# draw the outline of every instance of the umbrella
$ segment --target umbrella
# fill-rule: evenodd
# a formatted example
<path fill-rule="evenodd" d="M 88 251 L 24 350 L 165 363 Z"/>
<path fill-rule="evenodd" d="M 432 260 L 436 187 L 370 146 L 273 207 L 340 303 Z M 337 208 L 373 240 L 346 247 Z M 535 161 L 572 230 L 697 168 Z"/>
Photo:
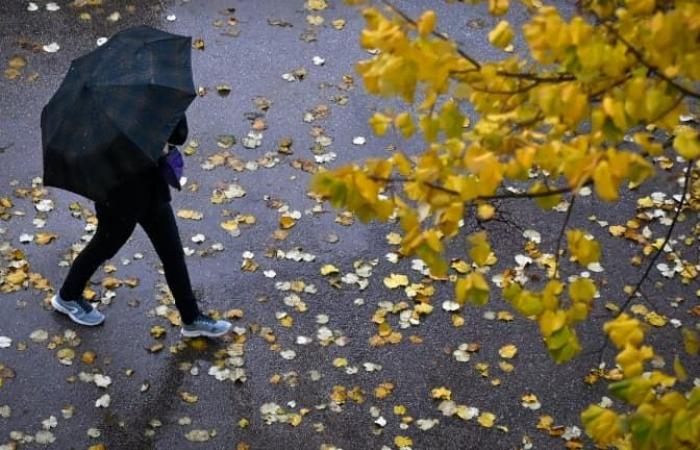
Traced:
<path fill-rule="evenodd" d="M 96 201 L 106 201 L 108 192 L 129 176 L 157 166 L 164 144 L 178 124 L 185 116 L 186 109 L 196 96 L 192 79 L 191 58 L 191 38 L 168 33 L 146 26 L 138 26 L 118 32 L 103 46 L 72 61 L 67 74 L 59 88 L 42 111 L 41 121 L 45 184 L 74 192 Z"/>

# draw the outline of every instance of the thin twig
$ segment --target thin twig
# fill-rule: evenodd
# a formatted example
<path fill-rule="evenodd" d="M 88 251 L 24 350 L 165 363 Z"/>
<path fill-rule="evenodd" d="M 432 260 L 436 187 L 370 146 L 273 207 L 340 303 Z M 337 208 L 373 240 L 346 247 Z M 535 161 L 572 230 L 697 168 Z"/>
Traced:
<path fill-rule="evenodd" d="M 523 79 L 533 81 L 548 83 L 555 83 L 574 80 L 577 78 L 572 74 L 565 73 L 553 76 L 542 76 L 532 73 L 509 72 L 500 70 L 496 72 L 497 75 L 505 77 Z M 416 21 L 388 0 L 380 0 L 388 8 L 416 29 L 418 25 Z M 480 62 L 468 54 L 458 46 L 456 42 L 452 41 L 458 54 L 468 61 L 478 70 L 482 67 Z M 451 41 L 445 34 L 434 31 L 430 34 L 444 41 Z M 472 72 L 472 69 L 464 72 L 467 73 Z"/>
<path fill-rule="evenodd" d="M 654 264 L 670 240 L 674 229 L 684 205 L 690 182 L 692 168 L 695 161 L 691 159 L 688 163 L 685 173 L 685 177 L 683 189 L 681 196 L 681 201 L 678 205 L 673 219 L 662 244 L 654 254 L 644 273 L 615 316 L 618 316 L 623 313 L 640 290 L 642 285 L 647 279 Z M 599 354 L 599 366 L 602 362 L 605 351 L 609 346 L 610 340 L 606 339 L 602 347 L 598 350 Z"/>
<path fill-rule="evenodd" d="M 540 81 L 536 81 L 526 86 L 520 87 L 516 89 L 512 90 L 496 90 L 482 89 L 474 86 L 470 86 L 470 90 L 471 89 L 477 92 L 484 93 L 492 95 L 514 95 L 528 92 L 529 91 L 541 83 Z"/>
<path fill-rule="evenodd" d="M 626 300 L 617 315 L 621 314 L 635 297 L 637 292 L 646 280 L 654 264 L 671 238 L 674 229 L 684 205 L 686 195 L 688 191 L 689 183 L 691 176 L 691 172 L 694 160 L 689 162 L 685 172 L 685 177 L 683 191 L 681 195 L 681 200 L 678 206 L 673 219 L 662 244 L 652 257 L 644 273 L 635 286 L 635 287 Z"/>
<path fill-rule="evenodd" d="M 577 195 L 572 195 L 571 200 L 567 208 L 566 215 L 561 228 L 557 239 L 557 243 L 555 253 L 555 278 L 559 278 L 559 266 L 560 252 L 561 246 L 566 229 L 570 220 L 571 215 L 575 201 Z"/>
<path fill-rule="evenodd" d="M 700 99 L 700 92 L 696 92 L 683 86 L 666 75 L 660 70 L 645 59 L 641 52 L 615 30 L 609 23 L 605 23 L 604 25 L 614 37 L 624 44 L 627 48 L 636 58 L 640 63 L 649 69 L 650 74 L 654 74 L 671 85 L 676 89 L 685 95 L 699 99 Z"/>
<path fill-rule="evenodd" d="M 649 123 L 654 123 L 659 121 L 664 118 L 667 114 L 671 113 L 682 101 L 685 97 L 683 95 L 679 95 L 676 100 L 672 103 L 670 107 L 660 113 L 655 117 L 651 120 L 649 120 Z"/>
<path fill-rule="evenodd" d="M 510 192 L 502 194 L 486 195 L 480 195 L 470 200 L 477 201 L 501 200 L 506 199 L 528 199 L 552 196 L 565 193 L 572 192 L 574 189 L 570 187 L 564 187 L 540 192 Z M 419 182 L 431 188 L 456 196 L 461 196 L 460 192 L 450 189 L 430 181 L 421 181 L 410 178 L 396 177 L 390 177 L 390 178 L 374 176 L 369 176 L 370 180 L 388 183 L 404 183 Z M 591 184 L 589 182 L 583 185 Z"/>
<path fill-rule="evenodd" d="M 417 22 L 397 7 L 387 0 L 382 0 L 380 1 L 405 21 L 415 27 L 417 27 Z M 456 50 L 458 54 L 467 60 L 478 69 L 481 69 L 481 65 L 477 60 L 473 58 L 457 46 L 456 45 Z M 430 34 L 444 41 L 449 41 L 449 38 L 442 34 L 434 31 Z"/>

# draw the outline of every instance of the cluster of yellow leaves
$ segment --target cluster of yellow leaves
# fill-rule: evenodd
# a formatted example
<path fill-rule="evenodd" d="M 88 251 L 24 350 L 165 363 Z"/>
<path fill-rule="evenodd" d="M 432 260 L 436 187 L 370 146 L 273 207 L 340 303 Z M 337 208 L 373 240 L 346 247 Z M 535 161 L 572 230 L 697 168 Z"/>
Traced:
<path fill-rule="evenodd" d="M 379 96 L 400 98 L 409 105 L 403 110 L 380 110 L 368 122 L 377 136 L 392 132 L 407 139 L 419 134 L 425 144 L 421 153 L 409 156 L 398 149 L 390 157 L 316 173 L 311 189 L 337 207 L 347 209 L 364 221 L 398 219 L 402 229 L 399 253 L 418 256 L 426 262 L 433 278 L 445 279 L 450 266 L 444 258 L 445 240 L 455 237 L 471 214 L 479 221 L 492 220 L 497 212 L 491 202 L 512 193 L 532 198 L 546 210 L 559 206 L 565 194 L 577 195 L 583 187 L 592 186 L 599 199 L 618 202 L 622 188 L 635 189 L 655 174 L 649 158 L 661 156 L 670 142 L 676 154 L 690 161 L 700 158 L 700 135 L 696 129 L 681 124 L 680 117 L 692 110 L 691 98 L 700 98 L 700 3 L 692 0 L 592 0 L 581 2 L 579 14 L 565 19 L 555 7 L 543 6 L 539 0 L 521 0 L 533 16 L 521 27 L 529 55 L 510 53 L 496 61 L 477 61 L 451 39 L 437 32 L 437 16 L 429 10 L 414 20 L 390 7 L 385 12 L 372 6 L 362 9 L 366 24 L 359 43 L 374 56 L 356 65 L 368 92 Z M 668 376 L 654 372 L 651 378 L 642 377 L 643 363 L 654 355 L 650 347 L 642 346 L 634 323 L 621 319 L 605 329 L 621 350 L 617 359 L 626 377 L 616 389 L 641 408 L 633 415 L 621 415 L 604 408 L 591 408 L 584 413 L 588 431 L 602 444 L 618 444 L 629 430 L 637 430 L 628 438 L 649 448 L 689 448 L 686 442 L 697 442 L 697 423 L 679 416 L 673 424 L 654 415 L 659 411 L 684 411 L 699 407 L 695 392 L 684 400 L 662 396 L 649 410 L 636 400 L 660 386 L 670 387 Z M 535 292 L 505 276 L 504 296 L 518 312 L 537 321 L 548 350 L 557 363 L 570 360 L 581 348 L 573 326 L 586 319 L 597 288 L 587 277 L 568 282 L 568 303 L 560 301 L 567 285 L 558 280 L 560 268 L 554 267 L 544 288 Z M 485 234 L 469 237 L 471 263 L 456 266 L 455 297 L 458 303 L 485 304 L 490 289 L 484 274 L 495 261 Z M 585 267 L 601 260 L 601 247 L 584 228 L 566 232 L 569 257 Z M 506 19 L 510 0 L 488 0 L 489 13 L 500 18 L 487 37 L 496 48 L 511 50 L 516 32 Z M 380 328 L 377 341 L 396 336 L 382 314 L 374 317 Z M 686 347 L 699 348 L 697 333 L 685 332 Z M 666 423 L 679 438 L 648 438 L 666 430 Z M 465 113 L 466 102 L 473 108 L 479 117 L 473 123 Z M 404 286 L 396 277 L 384 281 L 390 287 Z M 368 4 L 362 0 L 349 0 L 354 4 Z M 464 0 L 475 4 L 484 0 Z"/>
<path fill-rule="evenodd" d="M 616 396 L 637 409 L 629 413 L 619 413 L 613 410 L 596 405 L 590 405 L 581 415 L 586 431 L 599 445 L 610 446 L 621 449 L 633 448 L 656 449 L 694 449 L 700 440 L 700 387 L 696 387 L 684 394 L 672 388 L 677 380 L 684 381 L 688 375 L 677 356 L 674 363 L 675 377 L 657 370 L 644 374 L 644 362 L 652 358 L 654 354 L 650 346 L 641 345 L 645 337 L 641 322 L 623 313 L 604 325 L 604 330 L 614 344 L 620 350 L 615 361 L 622 367 L 624 375 L 623 380 L 610 384 L 610 391 Z"/>
<path fill-rule="evenodd" d="M 577 278 L 568 285 L 569 307 L 561 307 L 559 298 L 564 290 L 564 284 L 557 280 L 550 280 L 541 292 L 537 292 L 525 289 L 515 282 L 509 282 L 504 288 L 503 292 L 504 296 L 518 312 L 537 321 L 546 345 L 550 354 L 556 362 L 560 363 L 568 361 L 580 351 L 580 344 L 573 326 L 577 323 L 586 319 L 593 299 L 597 291 L 594 282 L 587 278 Z"/>
<path fill-rule="evenodd" d="M 401 251 L 422 256 L 437 276 L 445 274 L 442 240 L 456 235 L 469 203 L 477 203 L 480 218 L 491 219 L 494 209 L 487 203 L 507 181 L 528 181 L 535 171 L 542 171 L 552 182 L 562 178 L 574 192 L 587 184 L 593 184 L 600 199 L 616 201 L 625 182 L 635 188 L 654 173 L 644 154 L 658 155 L 663 149 L 658 136 L 652 133 L 654 126 L 675 136 L 674 145 L 679 154 L 691 160 L 700 154 L 698 132 L 688 127 L 678 127 L 678 116 L 687 109 L 686 98 L 678 87 L 698 79 L 698 68 L 689 62 L 700 60 L 699 25 L 692 19 L 700 13 L 700 7 L 689 2 L 679 2 L 675 9 L 644 16 L 639 14 L 646 9 L 634 6 L 606 24 L 592 24 L 579 15 L 566 22 L 553 7 L 542 7 L 522 29 L 532 57 L 548 69 L 539 69 L 517 55 L 497 62 L 479 63 L 465 56 L 453 41 L 435 36 L 436 16 L 431 10 L 412 22 L 399 15 L 386 15 L 374 7 L 362 10 L 367 23 L 359 43 L 376 55 L 359 63 L 357 68 L 369 93 L 398 97 L 412 104 L 419 91 L 423 100 L 415 111 L 384 111 L 375 113 L 369 121 L 376 134 L 382 135 L 392 128 L 407 139 L 419 130 L 428 145 L 423 153 L 409 158 L 399 151 L 386 160 L 372 159 L 362 166 L 354 165 L 316 174 L 312 187 L 315 192 L 329 199 L 334 206 L 350 209 L 364 221 L 375 219 L 385 221 L 396 211 L 401 219 L 405 233 Z M 528 190 L 542 207 L 551 208 L 560 202 L 560 195 L 540 196 L 552 188 L 540 180 L 530 182 Z M 514 32 L 504 20 L 489 35 L 499 47 L 511 41 Z M 470 122 L 462 111 L 461 102 L 469 101 L 481 116 L 470 131 L 464 126 Z M 390 196 L 382 194 L 388 184 L 403 180 L 403 191 Z M 638 130 L 631 136 L 636 148 L 620 148 L 624 135 L 636 126 Z M 491 12 L 500 16 L 508 9 L 507 2 L 490 2 Z M 647 67 L 656 63 L 669 65 L 662 78 L 653 75 L 661 70 Z M 436 218 L 433 226 L 424 225 L 426 217 Z M 662 55 L 671 46 L 676 58 Z M 648 38 L 652 34 L 664 38 L 660 43 Z M 635 52 L 649 58 L 640 60 Z"/>

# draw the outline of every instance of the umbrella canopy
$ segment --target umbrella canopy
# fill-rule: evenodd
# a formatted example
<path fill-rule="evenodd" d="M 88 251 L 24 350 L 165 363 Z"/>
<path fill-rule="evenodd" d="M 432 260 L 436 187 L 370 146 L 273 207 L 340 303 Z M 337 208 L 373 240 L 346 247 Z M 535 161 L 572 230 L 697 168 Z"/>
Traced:
<path fill-rule="evenodd" d="M 146 26 L 139 26 L 118 32 L 103 46 L 72 61 L 68 73 L 57 91 L 42 111 L 41 121 L 45 184 L 65 189 L 97 201 L 106 201 L 108 192 L 129 176 L 156 166 L 164 145 L 196 95 L 192 78 L 191 59 L 191 38 L 168 33 Z"/>

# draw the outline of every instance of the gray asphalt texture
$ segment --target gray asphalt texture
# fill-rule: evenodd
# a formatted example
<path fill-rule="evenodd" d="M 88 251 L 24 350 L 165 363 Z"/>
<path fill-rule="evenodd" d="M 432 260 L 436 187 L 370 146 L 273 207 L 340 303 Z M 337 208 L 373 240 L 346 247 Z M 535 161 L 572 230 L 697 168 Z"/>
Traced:
<path fill-rule="evenodd" d="M 379 302 L 408 300 L 400 290 L 386 290 L 381 280 L 391 273 L 405 273 L 416 283 L 422 278 L 407 259 L 392 265 L 383 256 L 392 249 L 384 236 L 396 226 L 378 224 L 343 226 L 335 222 L 337 212 L 325 204 L 323 213 L 310 213 L 316 203 L 306 195 L 310 175 L 289 165 L 295 159 L 313 160 L 311 126 L 322 126 L 338 159 L 324 165 L 332 167 L 373 156 L 387 157 L 386 147 L 394 140 L 372 137 L 367 120 L 372 111 L 393 103 L 367 95 L 352 65 L 367 56 L 358 43 L 362 15 L 337 0 L 330 0 L 323 26 L 307 25 L 303 0 L 222 0 L 178 2 L 133 1 L 133 13 L 127 10 L 128 2 L 104 0 L 104 7 L 75 8 L 60 0 L 61 10 L 49 13 L 41 0 L 38 11 L 29 12 L 25 0 L 3 0 L 0 4 L 0 58 L 3 68 L 14 54 L 25 55 L 28 64 L 19 80 L 0 79 L 0 195 L 14 201 L 11 220 L 0 222 L 0 242 L 23 250 L 32 268 L 58 288 L 68 270 L 58 265 L 84 234 L 85 218 L 72 218 L 68 205 L 76 201 L 90 210 L 93 204 L 68 192 L 48 189 L 55 208 L 47 215 L 36 211 L 30 199 L 16 198 L 15 188 L 30 188 L 32 179 L 41 175 L 40 110 L 58 86 L 72 59 L 94 48 L 97 39 L 141 22 L 204 40 L 205 50 L 192 50 L 195 84 L 208 87 L 208 94 L 195 100 L 189 111 L 190 137 L 201 143 L 197 153 L 186 158 L 186 176 L 200 188 L 174 193 L 173 208 L 200 210 L 204 220 L 178 220 L 184 246 L 201 251 L 221 242 L 225 251 L 187 256 L 192 281 L 203 308 L 223 311 L 239 307 L 245 314 L 234 325 L 247 329 L 244 382 L 218 381 L 207 373 L 219 350 L 227 348 L 231 338 L 199 350 L 187 346 L 176 353 L 168 350 L 181 342 L 177 328 L 153 314 L 159 286 L 164 282 L 155 253 L 140 228 L 112 261 L 117 279 L 139 278 L 136 288 L 120 287 L 109 305 L 100 306 L 108 320 L 95 330 L 76 325 L 47 306 L 48 293 L 29 288 L 0 296 L 0 334 L 14 340 L 10 348 L 0 348 L 0 362 L 15 372 L 0 388 L 0 406 L 9 405 L 12 415 L 0 419 L 0 445 L 12 442 L 11 431 L 35 435 L 50 416 L 57 417 L 51 449 L 84 449 L 101 442 L 109 449 L 231 449 L 243 441 L 255 449 L 367 449 L 394 448 L 395 435 L 411 436 L 414 449 L 520 449 L 527 435 L 538 449 L 563 448 L 564 441 L 535 428 L 540 414 L 553 415 L 556 425 L 580 427 L 579 412 L 606 394 L 604 383 L 588 387 L 582 377 L 597 363 L 601 324 L 607 315 L 602 304 L 622 299 L 621 285 L 635 282 L 641 271 L 628 263 L 636 248 L 628 241 L 611 240 L 603 262 L 606 272 L 593 276 L 606 282 L 591 321 L 578 328 L 585 352 L 568 365 L 555 365 L 546 353 L 536 325 L 517 315 L 511 323 L 483 318 L 484 311 L 510 310 L 495 288 L 489 306 L 464 309 L 465 325 L 456 329 L 439 305 L 451 297 L 449 286 L 438 284 L 433 313 L 403 333 L 402 343 L 372 349 L 367 341 L 377 330 L 370 320 Z M 479 59 L 500 56 L 487 44 L 486 33 L 495 22 L 482 8 L 417 0 L 398 3 L 414 17 L 428 7 L 437 9 L 440 26 Z M 200 167 L 208 157 L 221 151 L 215 142 L 221 134 L 234 134 L 238 141 L 230 151 L 244 161 L 259 159 L 285 137 L 293 138 L 294 156 L 274 155 L 280 160 L 274 167 L 238 172 L 221 166 L 208 172 Z M 529 203 L 513 202 L 502 205 L 505 215 L 524 228 L 535 228 L 543 237 L 542 249 L 551 252 L 564 214 L 543 213 Z M 494 413 L 501 430 L 442 415 L 429 392 L 440 385 L 451 389 L 453 401 Z M 353 270 L 353 261 L 379 259 L 365 291 L 346 285 L 335 289 L 319 272 L 321 265 L 334 264 L 344 273 Z M 589 214 L 618 224 L 634 214 L 634 202 L 610 208 L 590 197 L 581 199 L 571 224 L 588 225 Z M 512 264 L 513 255 L 524 252 L 521 232 L 506 223 L 487 224 L 500 259 L 498 269 Z M 80 339 L 72 365 L 60 365 L 55 350 L 28 338 L 37 328 L 56 336 L 73 329 Z M 260 95 L 273 102 L 264 116 L 268 124 L 260 148 L 247 150 L 239 143 L 252 127 L 245 113 L 259 112 L 252 99 Z M 309 310 L 300 314 L 282 302 L 287 293 L 275 289 L 275 282 L 293 280 L 316 285 L 318 293 L 300 293 Z M 278 199 L 303 214 L 284 241 L 273 240 L 280 214 L 266 205 L 266 196 Z M 272 401 L 289 410 L 311 409 L 296 428 L 286 423 L 265 424 L 259 406 Z M 339 412 L 315 407 L 328 404 L 335 385 L 360 386 L 366 393 L 362 405 L 348 399 Z M 219 226 L 225 210 L 255 215 L 257 222 L 233 238 Z M 316 338 L 318 313 L 329 316 L 328 327 L 347 336 L 347 345 L 320 346 Z M 208 198 L 221 182 L 238 182 L 247 194 L 224 205 L 213 205 Z M 402 430 L 393 405 L 404 405 L 413 419 L 440 419 L 434 428 L 423 432 L 414 423 Z M 316 256 L 313 262 L 278 260 L 265 255 L 271 249 L 290 250 L 297 247 Z M 498 369 L 498 349 L 509 342 L 519 346 L 511 374 Z M 113 382 L 106 390 L 82 381 L 66 381 L 82 372 L 108 374 Z M 54 232 L 59 237 L 47 246 L 19 243 L 21 233 Z M 482 344 L 467 364 L 455 361 L 450 352 L 468 341 Z M 658 310 L 672 317 L 681 316 L 665 300 L 690 292 L 668 285 Z M 310 124 L 302 120 L 304 113 L 320 104 L 330 105 L 330 116 Z M 272 328 L 280 348 L 275 348 L 250 330 L 257 325 Z M 189 442 L 184 435 L 193 429 L 217 430 L 206 443 Z M 543 406 L 536 412 L 521 406 L 521 395 L 535 393 Z M 396 386 L 387 399 L 375 399 L 372 390 L 384 381 Z M 270 376 L 295 372 L 297 385 L 269 383 Z M 302 81 L 286 82 L 281 75 L 303 66 L 308 72 Z M 661 349 L 672 349 L 678 335 L 671 331 L 654 342 Z M 261 267 L 253 273 L 240 270 L 246 250 Z M 31 45 L 55 42 L 61 47 L 57 54 L 31 50 Z M 340 356 L 360 370 L 350 375 L 331 363 Z M 292 328 L 281 327 L 274 313 L 285 311 L 295 318 Z M 369 408 L 378 407 L 388 424 L 383 428 L 375 425 Z M 464 239 L 456 239 L 449 250 L 454 257 L 465 255 Z M 151 337 L 148 330 L 157 323 L 168 330 L 162 341 Z M 109 408 L 95 408 L 95 401 L 106 392 L 112 397 Z M 90 349 L 98 356 L 91 366 L 80 361 L 80 355 Z M 480 362 L 490 363 L 490 377 L 482 377 L 474 366 Z M 106 275 L 101 269 L 93 279 L 99 298 L 106 291 L 98 285 Z M 339 89 L 346 73 L 355 78 L 352 90 Z M 152 355 L 144 347 L 163 341 L 165 350 Z M 382 371 L 369 373 L 361 365 L 367 361 L 381 365 Z M 314 30 L 317 40 L 308 43 L 299 38 L 305 30 Z M 183 390 L 199 396 L 193 405 L 180 399 Z M 230 84 L 230 96 L 218 96 L 215 85 Z M 311 336 L 314 342 L 306 346 L 294 343 L 297 335 Z M 37 216 L 47 218 L 44 230 L 37 230 L 31 222 Z M 279 349 L 295 349 L 296 359 L 282 359 Z M 213 22 L 234 17 L 238 23 L 215 28 Z M 73 404 L 74 416 L 65 420 L 60 409 Z M 348 104 L 338 106 L 330 97 L 347 94 Z M 333 29 L 331 20 L 346 18 L 344 30 Z M 355 135 L 368 138 L 364 147 L 351 144 Z M 286 20 L 291 26 L 270 26 L 268 19 Z M 661 188 L 676 193 L 676 186 L 662 179 Z M 90 22 L 77 19 L 81 10 L 92 13 Z M 418 346 L 407 341 L 414 333 L 424 339 Z M 106 17 L 117 10 L 122 17 L 112 24 Z M 200 245 L 190 239 L 199 232 L 207 237 Z M 325 66 L 314 66 L 312 57 L 325 57 Z M 410 154 L 422 150 L 415 141 L 406 149 Z M 26 443 L 17 448 L 44 448 L 40 443 Z M 510 20 L 520 24 L 524 16 L 516 11 Z M 98 428 L 100 437 L 88 437 L 88 428 Z M 276 278 L 265 278 L 263 270 L 276 270 Z M 251 422 L 246 429 L 236 425 L 244 417 Z M 181 417 L 192 418 L 189 426 L 177 423 Z M 312 369 L 323 375 L 319 381 L 311 378 Z M 465 231 L 478 229 L 468 218 Z M 330 234 L 338 235 L 338 243 L 327 242 Z M 353 303 L 358 296 L 366 301 L 361 307 Z M 140 391 L 143 382 L 151 383 L 149 391 Z"/>

